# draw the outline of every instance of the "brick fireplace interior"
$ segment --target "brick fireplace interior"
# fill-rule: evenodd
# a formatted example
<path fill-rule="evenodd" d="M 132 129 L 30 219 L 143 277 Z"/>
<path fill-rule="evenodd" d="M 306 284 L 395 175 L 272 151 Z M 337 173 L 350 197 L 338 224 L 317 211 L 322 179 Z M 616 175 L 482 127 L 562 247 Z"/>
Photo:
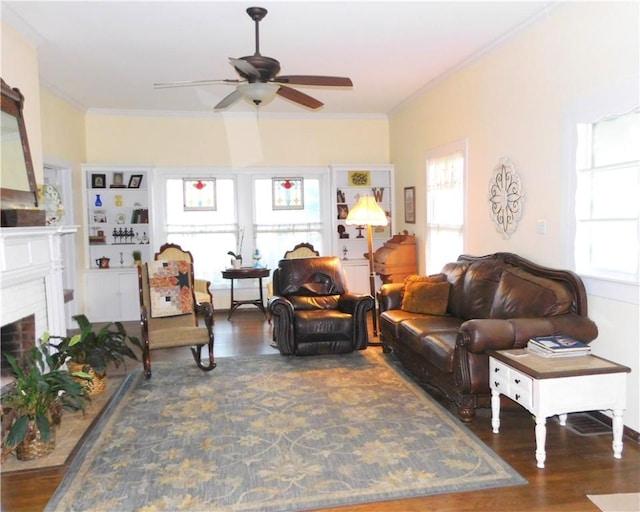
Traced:
<path fill-rule="evenodd" d="M 12 372 L 4 354 L 10 354 L 20 362 L 24 353 L 34 346 L 36 337 L 35 332 L 35 315 L 32 314 L 18 320 L 5 325 L 0 328 L 0 347 L 1 357 L 0 382 L 2 388 L 12 381 Z"/>

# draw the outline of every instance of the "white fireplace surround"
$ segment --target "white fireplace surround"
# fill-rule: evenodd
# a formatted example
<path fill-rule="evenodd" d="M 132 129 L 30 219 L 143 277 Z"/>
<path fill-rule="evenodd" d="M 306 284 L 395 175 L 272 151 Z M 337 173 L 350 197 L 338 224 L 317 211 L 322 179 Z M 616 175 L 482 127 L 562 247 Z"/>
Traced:
<path fill-rule="evenodd" d="M 30 315 L 35 315 L 35 331 L 37 340 L 47 331 L 54 335 L 66 335 L 66 325 L 63 280 L 62 235 L 77 232 L 77 226 L 55 226 L 46 227 L 4 228 L 0 229 L 0 325 L 4 326 Z"/>

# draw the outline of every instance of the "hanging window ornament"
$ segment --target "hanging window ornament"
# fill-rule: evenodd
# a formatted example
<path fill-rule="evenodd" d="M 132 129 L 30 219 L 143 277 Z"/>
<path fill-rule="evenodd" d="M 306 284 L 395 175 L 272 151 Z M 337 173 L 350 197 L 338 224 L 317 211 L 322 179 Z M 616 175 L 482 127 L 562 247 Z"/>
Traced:
<path fill-rule="evenodd" d="M 211 178 L 202 180 L 203 179 L 183 178 L 183 205 L 184 211 L 216 211 L 216 194 L 215 179 Z"/>
<path fill-rule="evenodd" d="M 272 210 L 299 210 L 304 209 L 304 197 L 303 178 L 272 178 Z"/>

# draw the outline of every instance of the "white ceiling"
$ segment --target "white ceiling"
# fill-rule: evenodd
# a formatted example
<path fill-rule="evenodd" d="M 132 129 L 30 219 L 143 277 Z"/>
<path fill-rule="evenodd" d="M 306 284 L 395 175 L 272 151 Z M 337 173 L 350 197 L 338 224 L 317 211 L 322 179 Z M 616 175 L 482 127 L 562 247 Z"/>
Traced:
<path fill-rule="evenodd" d="M 212 106 L 232 91 L 234 86 L 220 85 L 170 89 L 154 89 L 153 82 L 188 80 L 238 78 L 227 58 L 252 55 L 255 49 L 254 24 L 244 10 L 256 4 L 270 11 L 260 25 L 260 53 L 280 61 L 282 74 L 350 76 L 354 88 L 295 87 L 326 103 L 317 112 L 329 114 L 386 114 L 439 77 L 490 48 L 550 10 L 549 2 L 484 2 L 310 1 L 162 1 L 96 2 L 20 1 L 2 0 L 2 18 L 37 45 L 41 83 L 50 90 L 84 109 L 211 112 Z M 260 107 L 264 113 L 305 113 L 312 112 L 277 96 L 271 103 Z M 253 111 L 255 107 L 243 99 L 226 111 L 231 112 Z"/>

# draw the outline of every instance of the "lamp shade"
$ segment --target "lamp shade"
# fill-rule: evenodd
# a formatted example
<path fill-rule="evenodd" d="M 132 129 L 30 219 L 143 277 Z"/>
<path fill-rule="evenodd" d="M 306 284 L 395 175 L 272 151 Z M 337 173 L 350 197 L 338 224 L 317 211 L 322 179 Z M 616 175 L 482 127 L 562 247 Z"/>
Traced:
<path fill-rule="evenodd" d="M 383 209 L 379 206 L 374 197 L 368 196 L 361 196 L 356 204 L 351 210 L 348 215 L 345 222 L 349 225 L 360 225 L 381 226 L 385 226 L 389 223 L 387 217 Z"/>
<path fill-rule="evenodd" d="M 245 97 L 257 105 L 271 101 L 274 98 L 281 85 L 273 83 L 254 82 L 239 85 L 237 88 L 244 98 Z"/>

